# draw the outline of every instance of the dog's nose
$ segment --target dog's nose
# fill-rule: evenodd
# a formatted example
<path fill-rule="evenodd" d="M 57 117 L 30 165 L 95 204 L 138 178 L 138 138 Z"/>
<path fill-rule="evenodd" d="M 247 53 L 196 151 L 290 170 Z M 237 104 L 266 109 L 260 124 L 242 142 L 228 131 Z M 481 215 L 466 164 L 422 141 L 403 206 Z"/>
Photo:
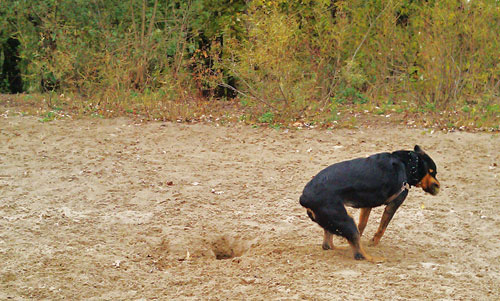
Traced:
<path fill-rule="evenodd" d="M 435 182 L 430 185 L 430 191 L 432 195 L 437 195 L 440 189 L 440 184 Z"/>

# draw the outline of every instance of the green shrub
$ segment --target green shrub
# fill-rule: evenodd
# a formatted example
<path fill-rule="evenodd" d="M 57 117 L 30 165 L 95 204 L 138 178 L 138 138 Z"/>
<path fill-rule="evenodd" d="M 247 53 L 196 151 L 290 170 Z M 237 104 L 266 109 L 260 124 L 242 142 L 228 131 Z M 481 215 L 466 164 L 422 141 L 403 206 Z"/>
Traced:
<path fill-rule="evenodd" d="M 500 41 L 497 36 L 500 25 L 500 2 L 493 0 L 463 1 L 450 0 L 438 1 L 403 1 L 361 0 L 348 1 L 234 0 L 188 0 L 160 1 L 156 0 L 102 1 L 67 0 L 17 1 L 0 2 L 0 46 L 10 37 L 16 37 L 21 42 L 20 65 L 26 92 L 50 90 L 78 95 L 72 99 L 97 98 L 101 106 L 120 107 L 122 111 L 141 105 L 156 111 L 173 110 L 159 115 L 168 116 L 193 112 L 192 108 L 235 97 L 246 115 L 258 120 L 272 112 L 272 122 L 288 120 L 315 119 L 331 109 L 332 101 L 337 107 L 368 104 L 376 107 L 390 100 L 393 107 L 417 112 L 460 111 L 467 114 L 484 114 L 493 119 L 497 118 L 500 99 Z M 6 78 L 2 72 L 0 88 L 6 90 Z M 0 66 L 4 54 L 0 50 Z"/>

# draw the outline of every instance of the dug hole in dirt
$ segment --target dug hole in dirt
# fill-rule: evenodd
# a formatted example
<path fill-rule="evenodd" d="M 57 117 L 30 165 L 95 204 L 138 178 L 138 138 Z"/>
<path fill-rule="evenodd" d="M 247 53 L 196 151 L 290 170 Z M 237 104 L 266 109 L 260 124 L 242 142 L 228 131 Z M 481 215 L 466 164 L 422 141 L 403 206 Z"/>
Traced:
<path fill-rule="evenodd" d="M 385 299 L 402 300 L 413 299 L 500 300 L 500 140 L 498 134 L 445 132 L 389 126 L 334 130 L 276 130 L 233 125 L 226 127 L 198 124 L 153 123 L 137 124 L 128 119 L 65 120 L 42 123 L 33 117 L 16 117 L 4 115 L 0 119 L 0 289 L 0 299 L 87 299 L 102 300 L 153 299 L 234 300 L 238 299 L 375 300 Z M 305 183 L 320 170 L 333 163 L 378 152 L 412 148 L 420 144 L 436 162 L 442 190 L 435 198 L 414 187 L 394 217 L 378 247 L 367 246 L 379 223 L 383 208 L 373 210 L 362 240 L 370 254 L 387 258 L 386 263 L 376 264 L 354 260 L 349 249 L 322 251 L 322 230 L 308 218 L 298 199 Z M 346 247 L 348 243 L 335 237 L 334 246 Z M 357 219 L 358 211 L 353 209 L 349 211 Z"/>

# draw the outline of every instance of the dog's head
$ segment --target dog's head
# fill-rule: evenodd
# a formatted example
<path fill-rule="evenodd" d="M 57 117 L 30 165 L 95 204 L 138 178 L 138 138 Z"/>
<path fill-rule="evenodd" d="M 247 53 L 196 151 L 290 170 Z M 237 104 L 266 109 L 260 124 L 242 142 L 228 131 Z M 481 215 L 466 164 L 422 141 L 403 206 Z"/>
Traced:
<path fill-rule="evenodd" d="M 436 177 L 437 172 L 437 168 L 435 162 L 417 145 L 415 145 L 414 150 L 419 159 L 419 163 L 417 166 L 417 174 L 416 176 L 419 180 L 415 187 L 421 187 L 424 191 L 433 195 L 437 195 L 440 189 L 440 184 Z"/>

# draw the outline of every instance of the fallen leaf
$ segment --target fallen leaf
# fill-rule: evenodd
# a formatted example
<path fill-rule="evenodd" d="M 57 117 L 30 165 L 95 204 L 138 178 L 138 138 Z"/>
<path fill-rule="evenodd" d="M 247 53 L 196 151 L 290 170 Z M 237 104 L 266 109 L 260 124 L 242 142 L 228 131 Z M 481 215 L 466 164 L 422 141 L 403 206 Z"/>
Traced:
<path fill-rule="evenodd" d="M 217 195 L 220 195 L 224 193 L 223 191 L 217 191 L 214 189 L 212 189 L 211 192 Z"/>

